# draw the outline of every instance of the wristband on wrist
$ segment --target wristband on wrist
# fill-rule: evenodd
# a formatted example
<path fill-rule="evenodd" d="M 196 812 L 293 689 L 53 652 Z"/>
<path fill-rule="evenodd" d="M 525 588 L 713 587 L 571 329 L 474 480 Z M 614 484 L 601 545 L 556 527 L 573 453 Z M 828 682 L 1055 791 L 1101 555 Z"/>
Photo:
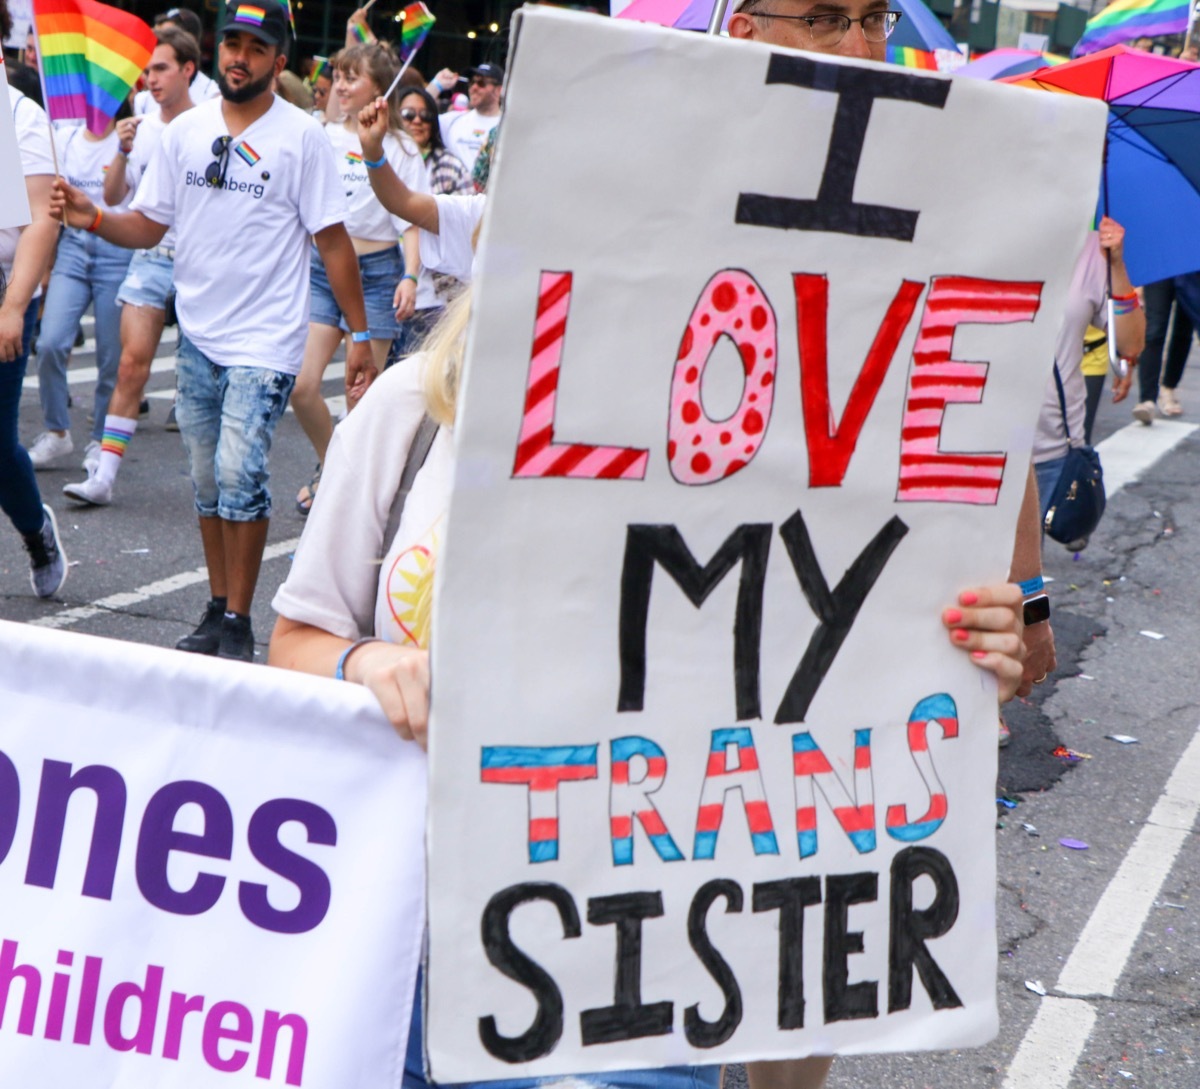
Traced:
<path fill-rule="evenodd" d="M 127 149 L 120 145 L 118 147 L 118 154 L 122 156 L 127 158 L 130 153 L 132 148 Z"/>
<path fill-rule="evenodd" d="M 371 336 L 369 330 L 364 331 L 352 331 L 350 335 L 353 343 L 365 343 L 371 341 Z"/>
<path fill-rule="evenodd" d="M 371 160 L 364 157 L 363 164 L 369 169 L 379 169 L 387 162 L 386 157 L 382 156 L 377 160 Z"/>
<path fill-rule="evenodd" d="M 374 637 L 367 637 L 356 641 L 346 648 L 339 657 L 334 675 L 334 679 L 341 681 L 346 680 L 344 671 L 347 661 L 352 653 L 357 649 L 365 644 L 375 642 L 380 640 Z"/>
<path fill-rule="evenodd" d="M 405 273 L 401 278 L 401 283 L 405 280 L 411 280 L 414 284 L 418 283 L 418 277 L 411 273 Z"/>
<path fill-rule="evenodd" d="M 1110 296 L 1114 302 L 1129 301 L 1135 301 L 1137 298 L 1136 290 L 1124 295 L 1112 295 Z"/>
<path fill-rule="evenodd" d="M 1029 597 L 1043 591 L 1045 585 L 1043 576 L 1040 574 L 1027 580 L 1022 581 L 1018 583 L 1022 593 L 1023 597 Z"/>
<path fill-rule="evenodd" d="M 97 208 L 94 218 L 90 225 L 86 228 L 89 233 L 95 233 L 102 221 L 103 217 L 103 213 L 101 209 Z"/>

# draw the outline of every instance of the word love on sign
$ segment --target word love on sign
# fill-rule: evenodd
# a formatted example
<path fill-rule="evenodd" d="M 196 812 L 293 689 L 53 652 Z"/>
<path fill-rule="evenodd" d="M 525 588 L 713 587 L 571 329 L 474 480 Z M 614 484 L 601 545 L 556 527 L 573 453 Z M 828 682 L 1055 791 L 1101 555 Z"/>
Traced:
<path fill-rule="evenodd" d="M 1100 165 L 1105 114 L 1093 104 L 548 10 L 522 14 L 508 92 L 504 150 L 491 180 L 456 437 L 457 464 L 434 622 L 427 1048 L 435 1080 L 452 1081 L 980 1044 L 996 1029 L 994 903 L 995 682 L 949 642 L 940 614 L 963 589 L 1005 580 L 1031 447 L 1075 259 L 1085 243 Z"/>

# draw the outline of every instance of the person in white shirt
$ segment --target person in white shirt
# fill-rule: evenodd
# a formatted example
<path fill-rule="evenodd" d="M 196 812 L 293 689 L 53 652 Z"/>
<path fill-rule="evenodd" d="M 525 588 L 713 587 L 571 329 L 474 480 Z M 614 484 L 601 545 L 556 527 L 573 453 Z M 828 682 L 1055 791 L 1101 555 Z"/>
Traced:
<path fill-rule="evenodd" d="M 50 199 L 55 167 L 46 114 L 33 100 L 8 86 L 7 101 L 0 99 L 0 108 L 11 108 L 32 221 L 27 227 L 0 229 L 0 507 L 21 535 L 31 563 L 30 580 L 38 597 L 51 597 L 65 581 L 68 569 L 52 510 L 42 503 L 32 464 L 18 437 L 19 411 L 29 347 L 38 310 L 41 280 L 52 259 L 58 227 L 50 215 Z M 0 29 L 9 21 L 4 0 L 0 0 Z"/>
<path fill-rule="evenodd" d="M 500 120 L 504 70 L 498 65 L 485 63 L 469 71 L 468 94 L 470 109 L 462 113 L 446 113 L 441 116 L 440 123 L 443 140 L 447 148 L 463 162 L 469 172 L 473 170 L 475 161 L 489 134 Z"/>
<path fill-rule="evenodd" d="M 219 54 L 221 98 L 200 104 L 168 125 L 128 213 L 103 215 L 82 192 L 56 181 L 52 203 L 56 216 L 128 248 L 145 249 L 159 245 L 170 225 L 177 230 L 175 279 L 181 339 L 177 360 L 177 418 L 188 455 L 212 599 L 198 628 L 176 644 L 179 649 L 250 661 L 255 651 L 250 612 L 271 512 L 267 460 L 274 431 L 288 401 L 303 355 L 308 313 L 308 236 L 320 250 L 332 288 L 353 335 L 347 358 L 348 398 L 357 396 L 374 375 L 356 256 L 344 225 L 349 211 L 325 135 L 317 121 L 273 95 L 272 84 L 285 65 L 289 34 L 286 7 L 231 0 L 227 8 Z"/>
<path fill-rule="evenodd" d="M 174 232 L 170 229 L 156 248 L 136 251 L 116 297 L 120 306 L 120 358 L 116 383 L 103 424 L 102 438 L 94 459 L 84 461 L 89 474 L 83 482 L 66 484 L 62 491 L 71 499 L 93 505 L 110 504 L 119 465 L 137 426 L 142 395 L 165 324 L 167 301 L 174 291 Z M 104 199 L 112 207 L 132 196 L 169 123 L 193 106 L 188 90 L 200 58 L 199 47 L 192 35 L 173 25 L 156 30 L 158 42 L 146 70 L 147 82 L 158 108 L 154 113 L 123 119 L 117 125 L 119 147 L 104 177 Z"/>
<path fill-rule="evenodd" d="M 413 315 L 420 269 L 417 229 L 406 222 L 393 222 L 372 191 L 358 131 L 357 112 L 390 87 L 396 70 L 395 58 L 385 46 L 375 44 L 352 46 L 338 53 L 334 75 L 334 96 L 344 121 L 331 121 L 324 127 L 351 212 L 345 224 L 358 258 L 372 351 L 377 369 L 383 369 L 394 339 L 401 335 L 401 324 Z M 297 497 L 297 510 L 307 516 L 319 481 L 320 469 L 333 429 L 332 417 L 321 393 L 321 379 L 349 325 L 332 293 L 320 252 L 312 250 L 310 278 L 311 298 L 307 343 L 292 400 L 294 411 L 317 455 L 317 472 Z M 383 138 L 383 154 L 391 167 L 412 186 L 424 191 L 428 188 L 422 159 L 415 145 L 401 132 L 398 113 L 393 103 L 391 128 Z M 403 237 L 403 256 L 396 242 Z"/>
<path fill-rule="evenodd" d="M 172 8 L 154 18 L 154 29 L 175 28 L 191 35 L 199 47 L 203 37 L 202 23 L 196 13 L 186 8 Z M 217 82 L 204 73 L 198 60 L 190 91 L 192 101 L 197 104 L 209 98 L 219 97 L 220 92 Z M 133 111 L 136 116 L 155 113 L 157 101 L 148 87 L 135 94 Z"/>
<path fill-rule="evenodd" d="M 79 229 L 66 229 L 61 236 L 45 300 L 38 339 L 37 373 L 44 428 L 28 449 L 34 469 L 47 469 L 74 450 L 68 402 L 67 366 L 81 318 L 89 306 L 94 308 L 97 373 L 92 432 L 87 446 L 85 464 L 97 457 L 110 396 L 115 385 L 120 354 L 120 309 L 115 298 L 131 261 L 129 251 Z M 81 125 L 71 129 L 58 141 L 61 173 L 76 188 L 90 195 L 106 211 L 120 210 L 125 202 L 109 205 L 103 201 L 104 176 L 119 144 L 114 121 L 109 123 L 100 137 Z M 129 115 L 127 102 L 118 113 L 118 119 Z"/>

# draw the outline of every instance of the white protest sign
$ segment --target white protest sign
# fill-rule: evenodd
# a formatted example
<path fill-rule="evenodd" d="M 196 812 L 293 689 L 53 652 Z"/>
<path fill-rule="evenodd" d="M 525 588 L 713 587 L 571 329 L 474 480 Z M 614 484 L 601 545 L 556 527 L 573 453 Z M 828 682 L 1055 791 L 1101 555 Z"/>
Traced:
<path fill-rule="evenodd" d="M 12 23 L 12 28 L 8 37 L 3 44 L 7 47 L 17 50 L 23 50 L 33 21 L 33 9 L 32 0 L 7 0 L 7 7 Z"/>
<path fill-rule="evenodd" d="M 979 1044 L 995 1034 L 994 833 L 997 710 L 994 682 L 951 645 L 940 615 L 962 589 L 1005 579 L 1031 446 L 1073 266 L 1094 206 L 1105 120 L 1102 104 L 547 10 L 521 15 L 498 162 L 489 192 L 456 440 L 457 466 L 433 622 L 428 1050 L 436 1081 Z"/>
<path fill-rule="evenodd" d="M 0 229 L 23 226 L 31 222 L 27 194 L 18 146 L 13 115 L 3 59 L 0 57 Z"/>
<path fill-rule="evenodd" d="M 419 750 L 400 741 L 363 689 L 262 667 L 237 666 L 173 652 L 4 623 L 0 664 L 0 885 L 0 1080 L 4 1085 L 208 1089 L 263 1085 L 392 1089 L 399 1085 L 423 928 L 424 759 Z"/>

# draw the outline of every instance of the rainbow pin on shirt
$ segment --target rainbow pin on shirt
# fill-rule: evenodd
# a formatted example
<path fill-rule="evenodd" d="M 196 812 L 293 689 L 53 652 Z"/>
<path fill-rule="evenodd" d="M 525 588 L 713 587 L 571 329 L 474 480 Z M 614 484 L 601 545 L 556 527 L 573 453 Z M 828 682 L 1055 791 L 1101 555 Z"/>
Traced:
<path fill-rule="evenodd" d="M 234 147 L 234 152 L 249 166 L 254 167 L 260 160 L 260 156 L 245 140 Z"/>
<path fill-rule="evenodd" d="M 362 154 L 357 152 L 348 151 L 345 156 L 347 161 L 353 165 L 361 165 L 364 160 Z"/>

